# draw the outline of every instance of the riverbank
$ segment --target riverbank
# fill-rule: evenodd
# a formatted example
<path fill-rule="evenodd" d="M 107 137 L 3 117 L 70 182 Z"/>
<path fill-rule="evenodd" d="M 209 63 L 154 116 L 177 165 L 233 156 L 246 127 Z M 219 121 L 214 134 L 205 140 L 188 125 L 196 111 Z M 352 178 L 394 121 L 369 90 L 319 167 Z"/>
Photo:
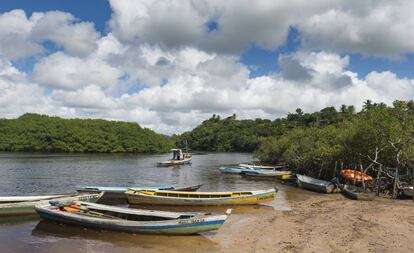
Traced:
<path fill-rule="evenodd" d="M 414 203 L 410 200 L 398 200 L 380 199 L 370 202 L 351 201 L 338 194 L 333 195 L 313 195 L 305 199 L 290 201 L 291 211 L 283 211 L 265 212 L 260 215 L 252 215 L 241 223 L 233 223 L 229 226 L 224 226 L 213 240 L 221 243 L 221 252 L 414 252 Z M 232 233 L 231 237 L 225 234 L 228 233 Z"/>

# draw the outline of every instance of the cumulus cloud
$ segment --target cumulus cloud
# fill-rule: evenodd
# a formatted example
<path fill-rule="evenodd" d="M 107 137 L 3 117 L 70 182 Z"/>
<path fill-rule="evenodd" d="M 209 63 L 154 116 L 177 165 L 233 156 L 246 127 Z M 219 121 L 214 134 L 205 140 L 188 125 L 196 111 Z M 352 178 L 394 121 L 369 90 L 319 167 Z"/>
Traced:
<path fill-rule="evenodd" d="M 414 18 L 412 14 L 414 7 L 414 2 L 402 0 L 392 1 L 360 1 L 352 0 L 343 2 L 314 15 L 300 22 L 299 27 L 303 36 L 303 42 L 306 47 L 314 49 L 329 50 L 334 50 L 338 52 L 350 52 L 359 53 L 370 56 L 382 56 L 394 58 L 406 53 L 414 52 L 414 45 L 412 42 L 414 38 Z"/>
<path fill-rule="evenodd" d="M 29 18 L 21 9 L 0 14 L 0 116 L 5 117 L 14 117 L 26 112 L 37 112 L 68 117 L 90 117 L 134 121 L 160 132 L 170 134 L 189 130 L 213 114 L 229 115 L 236 113 L 239 118 L 273 118 L 283 116 L 299 107 L 306 111 L 315 111 L 331 105 L 351 104 L 361 107 L 364 100 L 369 99 L 374 101 L 390 103 L 396 99 L 411 99 L 414 94 L 414 80 L 400 77 L 389 71 L 378 72 L 374 71 L 363 77 L 349 70 L 350 59 L 348 52 L 387 57 L 397 57 L 407 52 L 413 52 L 411 31 L 413 24 L 409 10 L 413 9 L 410 1 L 365 1 L 319 0 L 315 1 L 295 0 L 287 2 L 259 0 L 200 1 L 184 0 L 117 0 L 110 1 L 113 14 L 108 22 L 109 32 L 103 36 L 95 31 L 93 24 L 79 20 L 71 14 L 58 11 L 33 13 Z M 280 71 L 275 70 L 270 74 L 252 78 L 249 68 L 240 62 L 240 54 L 251 45 L 267 49 L 276 49 L 285 43 L 291 26 L 298 30 L 300 45 L 297 50 L 279 54 L 274 60 L 280 66 Z M 21 72 L 12 64 L 13 60 L 37 55 L 32 73 Z M 53 42 L 59 51 L 45 54 L 42 44 L 46 41 Z M 208 29 L 211 23 L 215 23 L 215 29 Z"/>
<path fill-rule="evenodd" d="M 80 22 L 71 14 L 59 11 L 39 12 L 34 13 L 28 18 L 23 10 L 13 10 L 0 14 L 0 56 L 10 59 L 17 59 L 37 55 L 45 51 L 42 43 L 46 41 L 51 41 L 58 47 L 62 48 L 69 54 L 76 56 L 85 56 L 96 50 L 96 43 L 100 35 L 96 32 L 92 23 L 86 22 Z"/>
<path fill-rule="evenodd" d="M 92 57 L 84 59 L 68 55 L 61 52 L 57 52 L 42 59 L 35 65 L 32 76 L 34 81 L 42 85 L 56 89 L 73 90 L 89 85 L 96 85 L 105 88 L 109 88 L 117 84 L 122 72 L 96 57 Z"/>

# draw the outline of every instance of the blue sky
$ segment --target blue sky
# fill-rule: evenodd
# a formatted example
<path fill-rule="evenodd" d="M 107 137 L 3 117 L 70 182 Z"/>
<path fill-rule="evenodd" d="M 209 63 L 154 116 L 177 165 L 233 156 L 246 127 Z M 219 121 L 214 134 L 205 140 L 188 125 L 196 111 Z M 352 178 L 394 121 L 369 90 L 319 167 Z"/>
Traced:
<path fill-rule="evenodd" d="M 360 109 L 366 99 L 391 104 L 395 99 L 408 100 L 414 98 L 414 33 L 414 17 L 410 12 L 414 7 L 414 2 L 401 0 L 360 2 L 356 0 L 306 1 L 229 0 L 224 1 L 160 0 L 147 1 L 135 0 L 1 0 L 0 5 L 0 104 L 0 117 L 13 118 L 27 112 L 34 112 L 65 117 L 90 117 L 132 121 L 166 134 L 178 133 L 192 128 L 213 114 L 228 115 L 236 113 L 239 118 L 277 118 L 301 108 L 306 112 L 313 112 L 328 106 L 354 105 Z"/>
<path fill-rule="evenodd" d="M 10 11 L 17 8 L 25 10 L 28 16 L 35 12 L 41 12 L 57 10 L 68 12 L 72 14 L 81 20 L 93 22 L 97 30 L 102 34 L 106 34 L 108 31 L 106 24 L 111 15 L 111 9 L 108 1 L 102 0 L 58 0 L 38 0 L 34 1 L 26 0 L 4 0 L 0 2 L 0 12 Z M 263 49 L 254 45 L 248 46 L 241 56 L 239 61 L 248 66 L 254 66 L 251 70 L 251 77 L 264 76 L 279 70 L 277 63 L 278 55 L 294 52 L 298 47 L 300 34 L 296 29 L 290 28 L 287 41 L 279 48 L 275 50 L 269 50 Z M 355 72 L 361 77 L 365 77 L 370 71 L 384 71 L 389 70 L 395 73 L 399 78 L 414 78 L 414 54 L 408 54 L 398 59 L 391 60 L 377 57 L 369 57 L 358 54 L 350 54 L 350 64 L 349 69 Z M 34 63 L 34 59 L 25 59 L 22 61 L 17 61 L 16 66 L 25 71 L 30 71 Z M 217 23 L 213 22 L 208 24 L 209 30 L 218 30 Z M 50 42 L 45 47 L 50 51 L 57 51 Z"/>

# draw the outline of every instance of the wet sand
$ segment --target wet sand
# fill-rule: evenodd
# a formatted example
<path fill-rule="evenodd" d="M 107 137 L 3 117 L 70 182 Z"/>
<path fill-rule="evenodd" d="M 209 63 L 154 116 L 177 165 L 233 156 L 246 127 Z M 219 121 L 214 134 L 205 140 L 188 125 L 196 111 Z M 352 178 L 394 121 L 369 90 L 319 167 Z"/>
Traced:
<path fill-rule="evenodd" d="M 396 200 L 380 199 L 370 202 L 359 202 L 346 199 L 339 194 L 330 195 L 313 193 L 299 189 L 283 187 L 276 201 L 271 202 L 267 205 L 233 207 L 233 213 L 225 224 L 216 232 L 205 233 L 193 236 L 166 236 L 140 235 L 80 228 L 32 218 L 9 220 L 0 224 L 0 226 L 7 226 L 7 234 L 0 234 L 0 242 L 11 242 L 8 247 L 2 246 L 1 252 L 112 252 L 267 252 L 414 252 L 414 202 L 410 200 Z M 229 207 L 204 207 L 202 211 L 223 212 Z M 175 210 L 201 211 L 198 208 L 177 208 Z"/>
<path fill-rule="evenodd" d="M 414 252 L 414 202 L 410 200 L 398 200 L 380 199 L 370 202 L 364 202 L 348 200 L 339 194 L 330 195 L 318 194 L 311 194 L 304 192 L 303 198 L 290 201 L 292 211 L 276 211 L 259 215 L 252 215 L 240 221 L 233 221 L 222 228 L 218 234 L 212 238 L 212 241 L 220 243 L 222 252 Z"/>

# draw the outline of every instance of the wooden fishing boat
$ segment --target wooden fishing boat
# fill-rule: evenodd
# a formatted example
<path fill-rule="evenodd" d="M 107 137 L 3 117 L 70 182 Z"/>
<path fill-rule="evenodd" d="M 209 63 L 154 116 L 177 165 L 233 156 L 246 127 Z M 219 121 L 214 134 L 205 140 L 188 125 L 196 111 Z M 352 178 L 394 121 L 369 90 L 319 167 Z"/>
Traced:
<path fill-rule="evenodd" d="M 184 154 L 181 149 L 172 149 L 173 158 L 163 162 L 159 162 L 158 161 L 157 166 L 161 167 L 165 167 L 178 165 L 182 165 L 191 164 L 192 158 L 192 156 L 187 152 Z"/>
<path fill-rule="evenodd" d="M 309 190 L 324 193 L 334 193 L 335 191 L 335 185 L 331 182 L 314 178 L 307 176 L 297 174 L 297 183 L 299 187 Z"/>
<path fill-rule="evenodd" d="M 346 179 L 352 181 L 354 180 L 359 183 L 360 182 L 363 180 L 367 182 L 370 181 L 374 180 L 373 179 L 372 177 L 366 174 L 356 170 L 346 169 L 347 170 L 342 170 L 340 171 L 340 175 Z"/>
<path fill-rule="evenodd" d="M 402 194 L 406 197 L 412 198 L 413 196 L 413 186 L 405 186 L 407 187 L 402 187 Z"/>
<path fill-rule="evenodd" d="M 127 203 L 127 199 L 125 193 L 129 188 L 139 190 L 145 189 L 150 190 L 161 190 L 184 191 L 197 191 L 203 184 L 197 184 L 199 185 L 183 186 L 151 186 L 119 187 L 113 187 L 91 186 L 80 187 L 76 190 L 80 193 L 96 193 L 103 192 L 103 196 L 101 198 L 99 202 L 104 203 L 118 204 Z"/>
<path fill-rule="evenodd" d="M 98 201 L 103 194 L 104 193 L 94 193 L 90 194 L 77 194 L 57 195 L 53 195 L 58 197 L 36 200 L 32 201 L 28 198 L 30 201 L 11 202 L 7 203 L 0 203 L 0 217 L 5 216 L 18 216 L 35 214 L 34 206 L 38 204 L 46 203 L 51 199 L 55 200 L 59 200 L 65 202 L 71 202 L 75 200 L 94 202 Z"/>
<path fill-rule="evenodd" d="M 226 166 L 228 167 L 223 166 L 219 168 L 219 171 L 223 173 L 234 174 L 242 174 L 245 172 L 253 171 L 254 172 L 269 172 L 269 170 L 259 169 L 254 169 L 249 167 L 235 166 Z"/>
<path fill-rule="evenodd" d="M 248 167 L 254 169 L 261 169 L 270 170 L 274 170 L 278 169 L 283 168 L 283 166 L 271 165 L 260 164 L 250 163 L 242 163 L 238 165 L 241 167 Z"/>
<path fill-rule="evenodd" d="M 231 213 L 231 209 L 228 209 L 224 215 L 216 215 L 204 213 L 185 213 L 144 210 L 111 206 L 81 202 L 74 202 L 68 205 L 60 202 L 52 202 L 48 204 L 38 205 L 35 208 L 40 217 L 62 223 L 100 229 L 121 231 L 134 233 L 188 235 L 207 231 L 216 230 L 222 225 Z"/>
<path fill-rule="evenodd" d="M 50 195 L 30 196 L 4 196 L 0 197 L 0 204 L 5 203 L 13 203 L 22 202 L 37 201 L 44 200 L 53 199 L 70 196 L 70 195 L 74 195 L 72 194 L 61 194 L 57 195 Z"/>
<path fill-rule="evenodd" d="M 290 175 L 291 175 L 291 171 L 276 171 L 278 170 L 272 171 L 268 170 L 266 171 L 262 171 L 252 170 L 250 171 L 245 171 L 241 173 L 243 176 L 252 177 L 267 178 L 276 179 L 280 179 L 285 176 L 286 177 Z"/>
<path fill-rule="evenodd" d="M 339 188 L 340 189 L 342 194 L 347 197 L 351 199 L 365 201 L 371 201 L 375 198 L 375 194 L 362 189 L 362 188 L 352 185 L 340 185 Z"/>
<path fill-rule="evenodd" d="M 131 189 L 126 192 L 127 197 L 130 204 L 141 204 L 164 205 L 186 205 L 184 206 L 193 205 L 253 205 L 273 200 L 276 196 L 277 188 L 267 189 L 269 190 L 249 191 L 225 192 L 186 192 L 155 190 L 138 190 L 138 191 Z"/>

